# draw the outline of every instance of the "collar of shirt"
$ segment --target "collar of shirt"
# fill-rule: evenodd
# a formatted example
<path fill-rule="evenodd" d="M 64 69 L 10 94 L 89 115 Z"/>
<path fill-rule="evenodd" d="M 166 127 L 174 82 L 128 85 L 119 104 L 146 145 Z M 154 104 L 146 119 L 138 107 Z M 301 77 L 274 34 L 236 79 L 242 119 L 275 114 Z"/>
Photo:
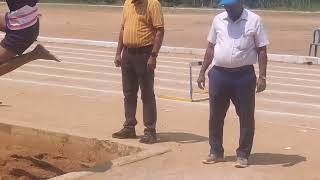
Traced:
<path fill-rule="evenodd" d="M 145 0 L 136 0 L 139 1 L 135 3 L 134 0 L 131 0 L 130 3 L 133 4 L 140 5 L 145 3 L 147 1 Z"/>
<path fill-rule="evenodd" d="M 246 9 L 244 8 L 242 13 L 239 19 L 235 21 L 231 20 L 229 17 L 227 12 L 225 13 L 223 19 L 228 21 L 232 23 L 237 23 L 243 20 L 246 20 L 247 22 L 248 18 L 248 13 Z"/>

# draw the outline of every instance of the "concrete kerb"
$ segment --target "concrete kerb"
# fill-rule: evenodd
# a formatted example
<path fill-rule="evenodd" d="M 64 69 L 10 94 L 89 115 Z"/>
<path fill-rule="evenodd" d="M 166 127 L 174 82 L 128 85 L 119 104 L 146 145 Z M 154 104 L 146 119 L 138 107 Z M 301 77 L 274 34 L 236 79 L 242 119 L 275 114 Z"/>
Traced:
<path fill-rule="evenodd" d="M 277 54 L 268 54 L 268 57 L 269 61 L 278 62 L 290 63 L 301 64 L 310 64 L 308 65 L 314 64 L 316 65 L 320 63 L 320 58 L 316 57 L 304 56 L 293 55 Z"/>
<path fill-rule="evenodd" d="M 58 38 L 46 37 L 39 37 L 38 40 L 40 42 L 58 43 L 65 44 L 87 45 L 97 46 L 110 48 L 114 48 L 118 47 L 116 42 L 104 41 L 95 41 L 91 40 L 75 39 Z M 300 64 L 320 64 L 320 58 L 316 57 L 304 56 L 293 55 L 279 54 L 268 54 L 269 58 L 270 61 L 279 62 L 291 63 Z M 205 49 L 196 48 L 174 47 L 164 46 L 160 49 L 162 53 L 169 53 L 184 54 L 201 55 L 201 56 L 205 54 Z"/>
<path fill-rule="evenodd" d="M 94 167 L 94 169 L 97 169 L 104 168 L 104 166 L 112 166 L 112 168 L 114 168 L 126 165 L 140 161 L 159 155 L 166 154 L 164 153 L 171 152 L 169 148 L 152 145 L 138 145 L 138 147 L 140 147 L 144 150 L 136 154 L 119 158 L 107 163 L 106 165 L 103 164 L 99 166 Z M 82 171 L 80 172 L 73 172 L 59 176 L 49 179 L 50 180 L 74 180 L 93 175 L 99 172 L 89 171 Z M 120 142 L 123 144 L 135 146 L 137 146 L 137 144 L 132 144 Z M 100 172 L 98 173 L 102 173 L 104 172 Z"/>
<path fill-rule="evenodd" d="M 117 43 L 116 42 L 100 41 L 89 40 L 77 39 L 72 39 L 60 38 L 44 37 L 40 37 L 36 40 L 39 42 L 57 43 L 65 44 L 69 44 L 84 45 L 97 46 L 111 48 L 115 48 L 117 47 Z"/>

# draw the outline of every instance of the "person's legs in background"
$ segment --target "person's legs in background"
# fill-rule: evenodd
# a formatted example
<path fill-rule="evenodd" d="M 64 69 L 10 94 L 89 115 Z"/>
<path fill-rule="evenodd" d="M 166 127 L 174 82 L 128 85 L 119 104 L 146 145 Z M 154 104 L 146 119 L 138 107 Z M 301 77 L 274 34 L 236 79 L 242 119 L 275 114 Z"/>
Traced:
<path fill-rule="evenodd" d="M 136 57 L 136 56 L 129 53 L 125 50 L 124 50 L 122 58 L 121 68 L 122 74 L 122 82 L 124 98 L 125 120 L 124 124 L 124 128 L 118 132 L 113 134 L 113 138 L 125 139 L 130 138 L 136 138 L 135 126 L 137 125 L 136 115 L 137 105 L 137 96 L 139 88 L 138 79 L 135 68 L 134 64 Z"/>
<path fill-rule="evenodd" d="M 239 117 L 240 121 L 240 132 L 239 147 L 237 150 L 238 163 L 237 161 L 236 167 L 248 167 L 248 159 L 251 153 L 253 142 L 255 127 L 254 110 L 255 112 L 255 98 L 256 76 L 253 67 L 246 71 L 234 74 L 235 79 L 236 79 L 233 83 L 233 89 L 231 98 L 236 108 L 236 111 Z"/>
<path fill-rule="evenodd" d="M 145 126 L 144 135 L 140 140 L 141 143 L 152 144 L 156 142 L 157 138 L 156 133 L 157 111 L 156 106 L 156 102 L 154 90 L 154 79 L 155 75 L 154 70 L 149 69 L 147 65 L 148 60 L 150 55 L 150 53 L 146 52 L 148 53 L 142 54 L 140 56 L 139 61 L 136 62 L 136 70 L 139 77 L 139 81 L 141 92 L 141 97 L 143 105 L 143 121 Z M 151 53 L 151 48 L 150 51 Z"/>
<path fill-rule="evenodd" d="M 209 130 L 209 143 L 211 147 L 210 154 L 207 159 L 202 162 L 208 164 L 219 162 L 223 160 L 224 156 L 223 139 L 223 132 L 224 122 L 228 109 L 230 105 L 230 91 L 228 83 L 228 73 L 213 67 L 209 73 L 209 89 L 210 107 Z"/>

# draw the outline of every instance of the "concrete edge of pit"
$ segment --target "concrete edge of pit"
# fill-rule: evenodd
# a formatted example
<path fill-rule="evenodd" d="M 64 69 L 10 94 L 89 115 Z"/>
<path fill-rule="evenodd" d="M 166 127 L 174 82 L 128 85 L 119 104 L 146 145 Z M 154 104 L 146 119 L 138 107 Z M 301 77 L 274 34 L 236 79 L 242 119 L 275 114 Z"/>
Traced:
<path fill-rule="evenodd" d="M 101 47 L 114 48 L 118 47 L 116 42 L 106 41 L 96 41 L 92 40 L 76 39 L 61 38 L 43 37 L 39 37 L 38 40 L 39 42 L 56 43 L 66 44 L 85 45 L 97 46 Z M 318 57 L 304 56 L 298 55 L 276 54 L 268 54 L 269 58 L 269 61 L 278 62 L 290 63 L 299 64 L 320 64 L 320 58 Z M 205 49 L 198 48 L 194 48 L 178 47 L 163 46 L 160 51 L 163 53 L 187 54 L 196 55 L 204 55 L 205 53 Z"/>
<path fill-rule="evenodd" d="M 143 150 L 139 153 L 123 157 L 113 160 L 109 163 L 112 166 L 109 168 L 114 168 L 126 165 L 144 160 L 149 158 L 167 153 L 171 151 L 171 149 L 166 147 L 163 147 L 155 145 L 139 145 L 131 143 L 126 143 L 122 142 L 117 142 L 124 145 L 137 146 L 135 147 L 143 148 Z M 49 179 L 50 180 L 76 180 L 82 178 L 91 176 L 95 174 L 100 173 L 107 172 L 109 169 L 108 170 L 99 172 L 91 171 L 87 171 L 73 172 L 69 173 Z M 94 167 L 92 169 L 99 168 L 99 164 L 98 166 Z M 100 165 L 100 166 L 104 166 L 105 165 Z M 114 141 L 112 142 L 116 142 L 118 141 Z"/>

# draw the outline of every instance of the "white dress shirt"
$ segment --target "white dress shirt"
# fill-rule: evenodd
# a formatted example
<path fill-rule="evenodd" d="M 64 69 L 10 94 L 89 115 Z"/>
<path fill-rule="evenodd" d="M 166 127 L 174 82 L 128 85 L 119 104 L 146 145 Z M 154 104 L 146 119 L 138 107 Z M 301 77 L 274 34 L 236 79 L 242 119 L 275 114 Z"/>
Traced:
<path fill-rule="evenodd" d="M 215 16 L 208 37 L 208 41 L 215 45 L 214 52 L 214 58 L 212 64 L 218 66 L 228 68 L 235 68 L 247 65 L 251 65 L 257 63 L 257 48 L 265 46 L 269 44 L 269 42 L 266 34 L 260 17 L 254 13 L 246 9 L 244 9 L 242 14 L 240 18 L 235 22 L 231 20 L 228 16 L 227 11 Z"/>

